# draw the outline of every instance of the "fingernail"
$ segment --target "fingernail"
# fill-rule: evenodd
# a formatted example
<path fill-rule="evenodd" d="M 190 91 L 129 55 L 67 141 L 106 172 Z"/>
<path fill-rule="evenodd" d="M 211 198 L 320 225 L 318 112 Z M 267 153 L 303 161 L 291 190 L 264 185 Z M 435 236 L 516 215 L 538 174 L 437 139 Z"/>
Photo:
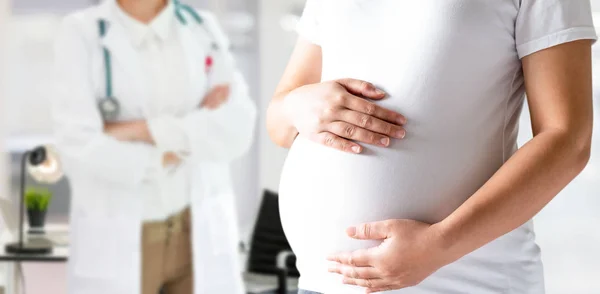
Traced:
<path fill-rule="evenodd" d="M 382 145 L 387 147 L 388 146 L 390 141 L 389 138 L 382 138 L 380 141 Z"/>
<path fill-rule="evenodd" d="M 377 88 L 375 90 L 376 94 L 380 95 L 384 95 L 387 93 L 382 90 Z"/>
<path fill-rule="evenodd" d="M 402 139 L 406 136 L 406 131 L 402 130 L 398 130 L 400 131 L 396 131 L 395 136 L 396 137 Z"/>
<path fill-rule="evenodd" d="M 407 123 L 407 119 L 403 117 L 398 117 L 397 122 L 398 123 L 403 125 Z"/>
<path fill-rule="evenodd" d="M 352 151 L 356 153 L 360 153 L 360 147 L 358 146 L 354 146 L 350 149 L 352 149 Z"/>
<path fill-rule="evenodd" d="M 346 232 L 349 236 L 354 236 L 356 233 L 356 229 L 355 227 L 351 227 L 347 229 Z"/>

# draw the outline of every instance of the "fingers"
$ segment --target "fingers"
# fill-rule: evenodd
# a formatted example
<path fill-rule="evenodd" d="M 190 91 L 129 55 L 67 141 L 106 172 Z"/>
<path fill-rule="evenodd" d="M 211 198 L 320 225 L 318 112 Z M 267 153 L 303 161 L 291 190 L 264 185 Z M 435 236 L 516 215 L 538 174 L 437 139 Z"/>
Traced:
<path fill-rule="evenodd" d="M 225 102 L 226 99 L 220 98 L 216 98 L 218 99 L 212 99 L 206 103 L 204 107 L 211 110 L 216 109 Z"/>
<path fill-rule="evenodd" d="M 390 291 L 394 290 L 394 288 L 390 286 L 382 286 L 384 287 L 375 288 L 371 288 L 367 289 L 366 293 L 369 294 L 373 293 L 377 293 L 381 292 Z"/>
<path fill-rule="evenodd" d="M 200 107 L 205 107 L 207 108 L 212 107 L 213 103 L 213 100 L 215 100 L 217 95 L 218 95 L 218 89 L 213 89 L 207 94 L 205 96 L 200 105 Z"/>
<path fill-rule="evenodd" d="M 354 96 L 347 96 L 344 100 L 344 106 L 347 108 L 361 113 L 367 115 L 367 117 L 375 117 L 394 124 L 399 125 L 403 125 L 407 122 L 406 118 L 402 115 L 398 113 L 380 106 L 374 103 L 358 97 Z M 362 124 L 358 124 L 359 126 L 363 126 L 363 124 L 369 124 L 369 121 L 364 117 L 362 117 Z"/>
<path fill-rule="evenodd" d="M 370 289 L 382 288 L 386 286 L 386 285 L 390 282 L 385 280 L 376 278 L 374 279 L 356 279 L 344 277 L 343 282 L 345 284 L 350 285 L 354 285 Z M 376 293 L 374 292 L 366 292 L 369 293 Z"/>
<path fill-rule="evenodd" d="M 389 146 L 390 142 L 390 138 L 381 134 L 364 129 L 353 124 L 348 123 L 340 121 L 337 121 L 327 125 L 327 130 L 332 133 L 340 137 L 346 138 L 352 140 L 385 147 Z"/>
<path fill-rule="evenodd" d="M 340 264 L 355 267 L 366 267 L 371 265 L 371 258 L 370 253 L 368 249 L 361 249 L 354 251 L 349 253 L 349 252 L 334 254 L 327 257 L 328 260 L 336 262 Z"/>
<path fill-rule="evenodd" d="M 375 268 L 371 267 L 356 267 L 339 264 L 336 264 L 327 270 L 332 273 L 336 273 L 344 276 L 348 278 L 357 279 L 375 279 L 380 277 L 381 275 Z"/>
<path fill-rule="evenodd" d="M 309 139 L 317 143 L 333 148 L 346 152 L 354 153 L 358 153 L 362 152 L 362 147 L 359 145 L 348 140 L 342 138 L 332 133 L 328 132 L 320 132 L 322 133 L 315 134 L 310 136 Z"/>
<path fill-rule="evenodd" d="M 379 240 L 388 238 L 390 233 L 390 226 L 388 222 L 384 221 L 382 222 L 366 223 L 355 227 L 351 227 L 347 229 L 347 235 L 355 239 L 364 240 Z"/>
<path fill-rule="evenodd" d="M 345 88 L 348 92 L 358 96 L 373 99 L 381 99 L 385 97 L 386 93 L 380 89 L 376 88 L 373 84 L 365 81 L 353 79 L 341 79 L 334 81 L 336 82 Z"/>
<path fill-rule="evenodd" d="M 181 162 L 181 158 L 176 154 L 172 152 L 168 152 L 163 155 L 163 166 L 166 167 L 172 165 L 177 165 Z"/>
<path fill-rule="evenodd" d="M 406 132 L 404 128 L 400 126 L 396 123 L 390 123 L 367 114 L 356 111 L 350 110 L 342 110 L 338 115 L 340 120 L 347 122 L 353 125 L 358 126 L 364 129 L 384 135 L 400 139 L 404 138 L 406 136 Z"/>
<path fill-rule="evenodd" d="M 226 102 L 229 96 L 230 90 L 229 86 L 221 85 L 222 86 L 217 86 L 212 89 L 205 97 L 200 106 L 209 109 L 215 109 L 225 102 Z"/>

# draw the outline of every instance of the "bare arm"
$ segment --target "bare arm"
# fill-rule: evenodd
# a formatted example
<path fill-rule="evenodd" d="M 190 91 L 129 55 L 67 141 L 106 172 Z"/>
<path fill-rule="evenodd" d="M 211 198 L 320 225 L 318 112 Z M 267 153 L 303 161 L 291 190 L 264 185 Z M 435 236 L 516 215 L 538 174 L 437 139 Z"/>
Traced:
<path fill-rule="evenodd" d="M 592 108 L 591 55 L 590 41 L 584 40 L 562 45 L 538 52 L 522 59 L 534 135 L 533 139 L 515 153 L 489 181 L 467 201 L 446 219 L 438 225 L 454 257 L 462 256 L 511 231 L 529 220 L 554 198 L 573 178 L 581 172 L 587 163 L 590 155 L 593 114 Z"/>
<path fill-rule="evenodd" d="M 272 140 L 277 144 L 283 147 L 290 148 L 296 136 L 300 134 L 317 143 L 348 152 L 355 153 L 360 153 L 363 148 L 356 141 L 386 147 L 390 145 L 390 138 L 402 138 L 406 135 L 402 126 L 407 121 L 402 115 L 379 106 L 372 101 L 386 98 L 385 93 L 368 82 L 349 78 L 331 81 L 321 82 L 322 55 L 320 47 L 300 38 L 297 44 L 290 61 L 268 109 L 267 116 L 267 129 Z"/>
<path fill-rule="evenodd" d="M 281 147 L 289 148 L 298 134 L 297 130 L 293 125 L 283 110 L 283 100 L 290 92 L 302 86 L 317 83 L 321 81 L 322 62 L 322 56 L 321 47 L 300 39 L 296 46 L 267 111 L 267 130 L 272 140 Z"/>

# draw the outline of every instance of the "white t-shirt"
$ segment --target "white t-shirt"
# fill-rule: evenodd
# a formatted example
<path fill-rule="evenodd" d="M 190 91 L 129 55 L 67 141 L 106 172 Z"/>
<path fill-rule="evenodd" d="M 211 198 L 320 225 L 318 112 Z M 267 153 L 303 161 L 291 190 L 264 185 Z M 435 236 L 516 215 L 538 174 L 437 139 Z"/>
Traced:
<path fill-rule="evenodd" d="M 441 221 L 458 207 L 486 182 L 517 149 L 518 120 L 524 97 L 524 79 L 520 59 L 540 50 L 574 40 L 596 38 L 589 0 L 432 0 L 410 1 L 388 0 L 309 0 L 298 28 L 302 37 L 321 46 L 323 57 L 322 79 L 354 78 L 369 81 L 385 90 L 390 96 L 378 104 L 403 114 L 408 118 L 407 133 L 405 140 L 394 140 L 388 149 L 365 144 L 365 154 L 357 155 L 342 152 L 316 144 L 300 135 L 291 147 L 282 175 L 280 186 L 281 217 L 286 234 L 297 256 L 301 288 L 328 294 L 364 293 L 364 289 L 342 285 L 340 276 L 327 273 L 326 256 L 330 253 L 373 246 L 378 242 L 352 240 L 344 234 L 347 227 L 365 222 L 404 218 L 433 223 Z M 518 293 L 537 294 L 545 292 L 539 247 L 535 244 L 532 222 L 521 227 L 438 271 L 416 287 L 390 292 L 395 294 L 470 293 Z"/>

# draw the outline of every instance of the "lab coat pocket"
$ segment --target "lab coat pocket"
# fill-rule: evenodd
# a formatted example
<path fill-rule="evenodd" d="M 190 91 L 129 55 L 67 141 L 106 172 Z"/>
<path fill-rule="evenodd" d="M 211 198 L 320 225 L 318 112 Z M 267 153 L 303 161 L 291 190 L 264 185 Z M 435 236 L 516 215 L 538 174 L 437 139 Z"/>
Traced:
<path fill-rule="evenodd" d="M 112 279 L 117 277 L 119 268 L 119 261 L 118 243 L 122 234 L 118 232 L 120 227 L 119 222 L 108 217 L 86 217 L 76 218 L 72 223 L 73 229 L 72 259 L 75 275 L 86 278 L 101 279 Z"/>

